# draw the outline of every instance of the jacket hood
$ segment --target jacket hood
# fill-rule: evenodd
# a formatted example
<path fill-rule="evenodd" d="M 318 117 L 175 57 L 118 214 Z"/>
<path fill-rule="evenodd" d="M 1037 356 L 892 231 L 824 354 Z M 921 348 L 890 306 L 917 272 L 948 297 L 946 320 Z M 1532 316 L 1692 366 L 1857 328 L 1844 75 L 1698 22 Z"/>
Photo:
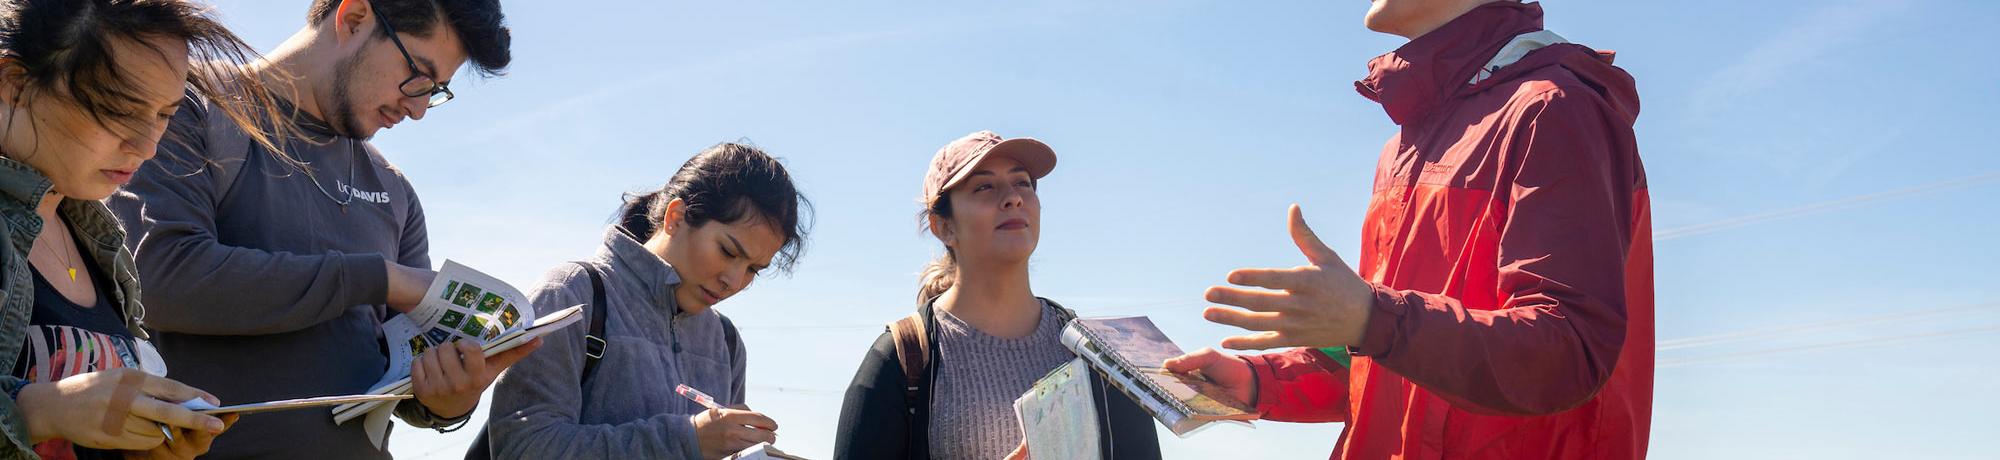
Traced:
<path fill-rule="evenodd" d="M 1503 1 L 1482 5 L 1391 52 L 1374 58 L 1368 65 L 1368 75 L 1355 83 L 1357 91 L 1380 104 L 1397 125 L 1407 125 L 1424 119 L 1435 109 L 1453 98 L 1514 80 L 1533 71 L 1556 65 L 1570 71 L 1607 101 L 1610 111 L 1628 121 L 1636 118 L 1639 108 L 1636 88 L 1629 74 L 1612 65 L 1614 53 L 1596 51 L 1582 45 L 1555 44 L 1530 52 L 1519 60 L 1500 69 L 1491 69 L 1493 74 L 1475 84 L 1469 83 L 1515 36 L 1543 30 L 1541 4 Z"/>

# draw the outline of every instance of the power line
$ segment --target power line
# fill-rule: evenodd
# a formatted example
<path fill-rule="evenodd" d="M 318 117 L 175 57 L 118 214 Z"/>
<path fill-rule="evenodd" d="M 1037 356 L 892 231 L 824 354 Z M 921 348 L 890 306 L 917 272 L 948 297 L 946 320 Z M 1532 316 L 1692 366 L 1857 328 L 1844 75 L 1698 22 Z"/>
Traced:
<path fill-rule="evenodd" d="M 1695 358 L 1657 361 L 1655 365 L 1656 369 L 1734 361 L 1772 355 L 1853 347 L 1867 345 L 1881 345 L 1902 342 L 1910 342 L 1932 340 L 1984 333 L 2000 332 L 2000 324 L 1977 327 L 1882 337 L 1860 339 L 1820 344 L 1762 350 L 1724 354 Z"/>
<path fill-rule="evenodd" d="M 1926 318 L 1949 313 L 2000 308 L 2000 303 L 1993 303 L 1936 308 L 1892 313 L 1882 315 L 1817 322 L 1702 336 L 1656 341 L 1656 351 L 1664 351 L 1708 346 L 1810 332 L 1856 326 L 1875 325 Z"/>
<path fill-rule="evenodd" d="M 845 394 L 846 389 L 835 390 L 784 386 L 758 385 L 746 385 L 747 389 L 761 390 L 779 393 L 807 395 L 808 396 L 837 396 Z"/>
<path fill-rule="evenodd" d="M 1902 189 L 1855 196 L 1790 208 L 1759 213 L 1669 229 L 1654 233 L 1654 241 L 1661 241 L 1715 232 L 1775 220 L 1855 207 L 1872 202 L 1973 185 L 2000 180 L 2000 172 L 1990 172 L 1962 178 L 1939 181 Z"/>

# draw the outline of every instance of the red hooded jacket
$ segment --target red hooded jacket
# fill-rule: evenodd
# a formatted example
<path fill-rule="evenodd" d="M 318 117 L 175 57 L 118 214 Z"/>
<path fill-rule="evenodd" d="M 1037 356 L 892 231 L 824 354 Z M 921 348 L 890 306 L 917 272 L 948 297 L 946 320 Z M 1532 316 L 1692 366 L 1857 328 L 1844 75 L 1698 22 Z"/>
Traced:
<path fill-rule="evenodd" d="M 1649 197 L 1632 127 L 1640 106 L 1631 76 L 1611 64 L 1612 55 L 1565 42 L 1534 49 L 1508 65 L 1483 69 L 1517 36 L 1542 30 L 1540 5 L 1498 1 L 1480 7 L 1370 63 L 1368 76 L 1355 84 L 1363 95 L 1382 104 L 1401 131 L 1387 142 L 1379 161 L 1357 269 L 1377 290 L 1373 310 L 1349 369 L 1311 348 L 1247 357 L 1258 378 L 1258 407 L 1267 420 L 1346 423 L 1333 458 L 1594 458 L 1644 458 L 1650 423 L 1654 361 L 1653 284 Z"/>

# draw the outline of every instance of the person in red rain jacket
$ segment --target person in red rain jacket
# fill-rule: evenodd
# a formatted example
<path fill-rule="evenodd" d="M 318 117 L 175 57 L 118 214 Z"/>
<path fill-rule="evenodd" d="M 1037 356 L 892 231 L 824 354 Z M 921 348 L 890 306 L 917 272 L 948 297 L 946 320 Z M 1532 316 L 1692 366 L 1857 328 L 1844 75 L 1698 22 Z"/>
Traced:
<path fill-rule="evenodd" d="M 1206 319 L 1259 332 L 1222 341 L 1232 349 L 1300 348 L 1262 355 L 1228 356 L 1207 348 L 1165 363 L 1179 373 L 1197 370 L 1253 404 L 1268 421 L 1345 422 L 1333 458 L 1644 458 L 1650 427 L 1654 362 L 1654 309 L 1649 197 L 1632 127 L 1639 107 L 1632 77 L 1611 64 L 1612 54 L 1577 45 L 1543 29 L 1541 5 L 1505 0 L 1375 0 L 1366 22 L 1370 29 L 1412 38 L 1406 45 L 1369 63 L 1369 74 L 1355 85 L 1364 96 L 1381 104 L 1401 130 L 1387 142 L 1379 159 L 1356 271 L 1318 240 L 1295 205 L 1290 212 L 1290 233 L 1311 264 L 1291 269 L 1241 269 L 1228 274 L 1232 287 L 1209 288 L 1207 300 L 1240 308 L 1208 307 Z"/>

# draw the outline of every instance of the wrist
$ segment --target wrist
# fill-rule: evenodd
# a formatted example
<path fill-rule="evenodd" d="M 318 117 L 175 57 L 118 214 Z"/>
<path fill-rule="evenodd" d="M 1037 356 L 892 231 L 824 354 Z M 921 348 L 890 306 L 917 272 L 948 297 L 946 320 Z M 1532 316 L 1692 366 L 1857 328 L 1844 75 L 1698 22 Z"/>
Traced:
<path fill-rule="evenodd" d="M 385 260 L 386 289 L 384 295 L 384 303 L 399 311 L 406 312 L 413 309 L 415 305 L 421 302 L 424 292 L 429 286 L 434 274 L 427 270 L 405 266 Z"/>
<path fill-rule="evenodd" d="M 1359 280 L 1361 285 L 1356 289 L 1349 290 L 1348 298 L 1344 302 L 1347 307 L 1347 321 L 1341 336 L 1348 339 L 1338 346 L 1351 347 L 1361 344 L 1376 306 L 1377 289 L 1375 285 L 1364 280 Z"/>
<path fill-rule="evenodd" d="M 476 407 L 464 410 L 461 414 L 454 416 L 445 416 L 434 410 L 430 405 L 420 402 L 419 404 L 427 425 L 441 433 L 452 432 L 464 426 L 469 420 Z"/>
<path fill-rule="evenodd" d="M 381 302 L 400 311 L 401 299 L 399 293 L 402 289 L 403 282 L 400 271 L 402 267 L 394 262 L 382 258 L 383 276 Z"/>
<path fill-rule="evenodd" d="M 57 396 L 55 385 L 51 383 L 34 383 L 24 385 L 19 389 L 14 399 L 29 430 L 31 442 L 36 443 L 59 437 L 51 418 L 52 414 L 44 410 L 43 405 Z"/>
<path fill-rule="evenodd" d="M 1233 358 L 1243 365 L 1250 377 L 1248 385 L 1243 394 L 1238 395 L 1241 401 L 1247 403 L 1253 408 L 1257 406 L 1262 382 L 1255 365 L 1247 356 L 1238 355 Z"/>

